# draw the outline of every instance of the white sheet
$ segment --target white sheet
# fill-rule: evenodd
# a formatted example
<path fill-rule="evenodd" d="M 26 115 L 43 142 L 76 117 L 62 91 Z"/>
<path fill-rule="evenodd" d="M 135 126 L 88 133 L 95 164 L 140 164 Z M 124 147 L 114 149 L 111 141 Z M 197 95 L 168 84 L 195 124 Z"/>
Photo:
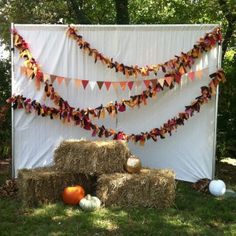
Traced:
<path fill-rule="evenodd" d="M 195 42 L 202 36 L 213 29 L 215 25 L 186 25 L 120 26 L 90 26 L 80 25 L 79 29 L 84 38 L 95 48 L 118 61 L 128 65 L 143 65 L 161 63 L 192 48 Z M 171 136 L 156 143 L 151 140 L 143 147 L 130 143 L 129 145 L 133 153 L 140 157 L 144 166 L 159 168 L 170 168 L 175 171 L 177 179 L 193 182 L 201 178 L 212 178 L 214 157 L 215 117 L 216 104 L 214 97 L 209 103 L 201 108 L 201 112 L 190 119 Z M 119 81 L 127 79 L 120 73 L 116 73 L 112 70 L 108 69 L 98 61 L 95 65 L 92 58 L 87 56 L 79 49 L 74 40 L 68 38 L 65 33 L 67 26 L 61 25 L 15 25 L 15 27 L 28 43 L 34 57 L 41 66 L 43 72 L 56 75 L 93 81 Z M 182 85 L 172 90 L 166 90 L 158 94 L 158 100 L 148 100 L 148 105 L 118 114 L 117 120 L 108 117 L 104 120 L 94 121 L 99 124 L 104 124 L 106 127 L 124 131 L 128 133 L 136 133 L 158 127 L 166 121 L 185 109 L 185 105 L 189 105 L 194 98 L 200 94 L 200 86 L 209 84 L 208 74 L 216 71 L 218 55 L 216 47 L 201 60 L 197 61 L 194 70 L 205 69 L 201 80 L 197 79 L 191 82 L 184 76 Z M 23 111 L 16 110 L 14 112 L 13 127 L 14 159 L 15 175 L 17 170 L 23 168 L 31 168 L 53 164 L 53 150 L 63 139 L 84 137 L 92 140 L 91 133 L 78 127 L 64 125 L 59 121 L 27 114 Z M 127 88 L 124 92 L 120 89 L 116 93 L 112 87 L 108 92 L 104 85 L 100 92 L 96 85 L 93 90 L 88 86 L 87 90 L 77 89 L 72 80 L 67 87 L 64 83 L 60 86 L 55 81 L 55 87 L 61 96 L 67 100 L 72 106 L 84 108 L 93 107 L 123 98 L 129 98 L 130 94 L 138 94 L 143 88 L 134 88 L 131 92 Z M 14 69 L 15 75 L 12 81 L 13 85 L 13 92 L 43 102 L 43 85 L 40 91 L 35 91 L 34 82 L 25 78 L 20 72 L 23 61 L 15 49 L 14 58 Z"/>

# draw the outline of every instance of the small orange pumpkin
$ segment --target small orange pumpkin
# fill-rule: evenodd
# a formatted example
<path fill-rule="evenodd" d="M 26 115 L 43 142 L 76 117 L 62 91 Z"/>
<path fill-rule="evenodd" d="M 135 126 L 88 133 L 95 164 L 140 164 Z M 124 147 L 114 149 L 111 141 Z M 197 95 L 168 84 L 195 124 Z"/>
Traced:
<path fill-rule="evenodd" d="M 80 200 L 85 197 L 85 191 L 82 186 L 76 185 L 78 186 L 72 186 L 64 188 L 63 194 L 62 195 L 64 203 L 71 205 L 75 205 L 79 204 Z"/>

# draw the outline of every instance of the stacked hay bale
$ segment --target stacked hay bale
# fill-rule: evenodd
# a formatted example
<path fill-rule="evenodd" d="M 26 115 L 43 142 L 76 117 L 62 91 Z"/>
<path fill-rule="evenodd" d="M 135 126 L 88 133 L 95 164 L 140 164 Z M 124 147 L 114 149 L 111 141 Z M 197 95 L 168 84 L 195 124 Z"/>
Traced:
<path fill-rule="evenodd" d="M 54 160 L 55 164 L 53 167 L 34 169 L 36 170 L 21 170 L 19 173 L 19 188 L 23 202 L 27 205 L 35 205 L 39 203 L 52 202 L 61 199 L 61 193 L 66 186 L 75 185 L 81 185 L 85 190 L 86 194 L 96 192 L 97 195 L 106 206 L 114 205 L 123 206 L 140 206 L 162 208 L 170 207 L 173 204 L 175 196 L 175 182 L 174 173 L 169 170 L 159 170 L 143 169 L 140 171 L 141 165 L 140 160 L 131 155 L 126 143 L 121 141 L 97 141 L 75 140 L 66 140 L 61 143 L 54 153 Z M 126 170 L 132 172 L 127 174 Z"/>
<path fill-rule="evenodd" d="M 124 173 L 106 174 L 102 175 L 98 178 L 97 191 L 96 190 L 97 195 L 106 206 L 116 205 L 119 206 L 140 206 L 144 207 L 165 208 L 169 207 L 173 204 L 175 197 L 175 183 L 174 172 L 169 170 L 142 169 L 139 173 L 134 174 Z"/>
<path fill-rule="evenodd" d="M 51 167 L 39 168 L 29 170 L 25 169 L 19 171 L 18 176 L 18 183 L 20 196 L 24 205 L 31 206 L 37 205 L 41 203 L 52 203 L 58 200 L 61 200 L 61 194 L 64 188 L 68 186 L 80 185 L 84 188 L 86 193 L 94 194 L 96 190 L 97 176 L 98 176 L 104 173 L 113 173 L 117 172 L 120 173 L 125 172 L 124 166 L 130 154 L 130 152 L 125 142 L 119 141 L 96 141 L 74 140 L 66 140 L 61 143 L 54 153 L 54 159 L 55 165 Z"/>
<path fill-rule="evenodd" d="M 23 169 L 19 171 L 18 176 L 18 181 L 19 195 L 22 201 L 23 205 L 28 206 L 34 206 L 40 204 L 49 203 L 53 203 L 57 201 L 62 199 L 62 193 L 64 188 L 71 185 L 79 185 L 83 186 L 86 192 L 94 192 L 95 188 L 94 184 L 96 181 L 95 177 L 87 175 L 77 173 L 73 173 L 66 171 L 59 171 L 53 167 L 47 167 L 32 169 Z"/>
<path fill-rule="evenodd" d="M 107 174 L 114 173 L 121 173 L 125 172 L 125 165 L 130 155 L 130 152 L 128 148 L 126 143 L 122 141 L 93 141 L 79 140 L 81 141 L 73 140 L 68 140 L 62 142 L 58 148 L 56 149 L 54 154 L 55 166 L 58 170 L 63 170 L 70 171 L 76 173 L 81 173 L 96 176 L 107 173 Z"/>

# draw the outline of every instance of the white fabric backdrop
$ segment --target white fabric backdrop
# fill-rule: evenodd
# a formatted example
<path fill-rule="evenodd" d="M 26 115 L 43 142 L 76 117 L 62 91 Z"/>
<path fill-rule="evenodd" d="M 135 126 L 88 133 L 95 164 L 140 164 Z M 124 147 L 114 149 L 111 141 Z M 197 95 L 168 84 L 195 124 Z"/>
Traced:
<path fill-rule="evenodd" d="M 80 25 L 79 29 L 84 38 L 95 48 L 118 61 L 128 65 L 143 65 L 161 63 L 192 48 L 195 42 L 202 36 L 213 29 L 216 25 L 171 25 L 125 26 L 88 26 Z M 172 168 L 176 173 L 176 178 L 192 182 L 205 177 L 212 178 L 214 162 L 215 112 L 216 106 L 214 97 L 209 103 L 201 108 L 201 112 L 190 119 L 171 136 L 156 143 L 151 140 L 143 147 L 129 143 L 129 146 L 133 153 L 140 157 L 144 166 L 159 168 Z M 116 73 L 103 65 L 98 61 L 95 65 L 92 58 L 86 55 L 79 49 L 74 40 L 68 38 L 65 33 L 67 26 L 63 25 L 17 25 L 14 26 L 29 44 L 33 56 L 41 66 L 43 72 L 60 76 L 95 81 L 117 81 L 128 80 L 120 73 Z M 195 70 L 205 69 L 201 80 L 197 79 L 191 83 L 185 76 L 181 85 L 172 90 L 167 89 L 158 94 L 158 100 L 148 100 L 148 105 L 118 114 L 117 120 L 109 117 L 104 120 L 94 121 L 107 127 L 131 133 L 136 133 L 158 127 L 166 121 L 185 109 L 185 105 L 189 105 L 194 98 L 200 94 L 200 87 L 209 83 L 208 74 L 216 71 L 218 55 L 216 48 L 195 63 Z M 15 110 L 13 118 L 13 141 L 14 169 L 16 175 L 19 168 L 31 168 L 52 164 L 54 148 L 64 139 L 73 138 L 82 138 L 92 139 L 91 133 L 74 126 L 64 125 L 59 121 L 27 114 L 23 111 Z M 124 92 L 120 89 L 116 93 L 112 87 L 107 92 L 104 85 L 100 92 L 96 85 L 93 90 L 88 86 L 86 90 L 76 88 L 73 80 L 66 86 L 65 84 L 59 85 L 55 81 L 55 87 L 63 98 L 69 101 L 72 106 L 84 108 L 93 107 L 123 98 L 129 98 L 130 94 L 138 94 L 144 87 L 134 88 L 131 92 L 127 88 Z M 14 75 L 12 82 L 14 94 L 22 94 L 27 97 L 43 102 L 43 85 L 40 91 L 35 90 L 34 82 L 27 79 L 20 72 L 23 61 L 15 49 L 14 58 Z"/>

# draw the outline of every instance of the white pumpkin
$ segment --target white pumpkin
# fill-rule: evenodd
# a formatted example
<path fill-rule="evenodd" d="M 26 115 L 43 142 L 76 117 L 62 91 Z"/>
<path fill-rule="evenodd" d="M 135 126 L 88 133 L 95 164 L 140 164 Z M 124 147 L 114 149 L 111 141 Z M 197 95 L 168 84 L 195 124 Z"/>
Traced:
<path fill-rule="evenodd" d="M 82 199 L 81 199 L 79 204 L 82 209 L 86 211 L 93 211 L 99 208 L 100 208 L 101 204 L 101 202 L 98 197 L 92 196 L 88 194 L 89 195 L 87 195 Z"/>
<path fill-rule="evenodd" d="M 139 158 L 133 155 L 132 156 L 128 158 L 126 165 L 126 168 L 127 172 L 132 173 L 139 173 L 141 169 L 141 162 Z"/>
<path fill-rule="evenodd" d="M 217 196 L 217 197 L 222 196 L 224 195 L 226 191 L 226 187 L 225 183 L 221 180 L 212 180 L 209 185 L 209 190 L 212 195 Z"/>

